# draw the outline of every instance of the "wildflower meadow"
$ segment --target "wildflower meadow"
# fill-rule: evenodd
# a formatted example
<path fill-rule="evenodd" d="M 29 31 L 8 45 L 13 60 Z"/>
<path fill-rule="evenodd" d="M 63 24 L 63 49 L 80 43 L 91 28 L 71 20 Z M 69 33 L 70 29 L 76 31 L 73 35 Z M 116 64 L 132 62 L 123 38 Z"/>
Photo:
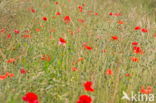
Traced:
<path fill-rule="evenodd" d="M 156 0 L 0 0 L 0 103 L 156 103 Z"/>

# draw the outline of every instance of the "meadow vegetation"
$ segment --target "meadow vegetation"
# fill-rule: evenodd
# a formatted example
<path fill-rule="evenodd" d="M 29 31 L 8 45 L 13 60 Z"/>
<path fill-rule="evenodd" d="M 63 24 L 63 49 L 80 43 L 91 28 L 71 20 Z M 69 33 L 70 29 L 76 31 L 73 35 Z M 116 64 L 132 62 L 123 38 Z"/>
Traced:
<path fill-rule="evenodd" d="M 78 102 L 80 95 L 88 95 L 92 100 L 92 103 L 131 103 L 131 102 L 121 99 L 123 91 L 127 92 L 128 94 L 132 91 L 145 93 L 142 91 L 147 89 L 148 93 L 156 93 L 156 14 L 156 0 L 0 0 L 0 81 L 0 103 L 22 103 L 26 102 L 22 98 L 26 93 L 31 92 L 35 93 L 38 97 L 39 103 L 91 103 L 91 102 Z M 89 80 L 92 84 L 89 90 L 85 89 L 84 84 Z M 38 102 L 30 102 L 34 103 Z"/>

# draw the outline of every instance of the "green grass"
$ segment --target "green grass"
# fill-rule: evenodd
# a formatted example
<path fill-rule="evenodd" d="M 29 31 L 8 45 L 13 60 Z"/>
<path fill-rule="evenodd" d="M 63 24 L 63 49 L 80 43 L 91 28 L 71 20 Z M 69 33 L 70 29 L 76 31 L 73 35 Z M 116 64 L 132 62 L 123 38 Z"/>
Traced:
<path fill-rule="evenodd" d="M 59 5 L 54 5 L 54 0 L 2 0 L 0 3 L 0 29 L 6 28 L 6 32 L 2 33 L 0 31 L 0 69 L 1 67 L 0 76 L 7 72 L 14 73 L 14 77 L 3 80 L 0 80 L 0 103 L 23 103 L 22 98 L 26 92 L 33 92 L 37 94 L 41 103 L 76 103 L 80 95 L 87 94 L 93 98 L 93 103 L 132 103 L 121 99 L 123 90 L 130 94 L 131 91 L 138 92 L 142 86 L 153 86 L 153 93 L 155 93 L 156 85 L 156 37 L 154 37 L 154 33 L 156 33 L 156 6 L 152 0 L 71 0 L 71 3 L 66 0 L 58 0 Z M 131 42 L 137 41 L 144 52 L 142 55 L 133 53 Z M 83 84 L 86 81 L 92 81 L 95 91 L 91 93 L 84 91 Z M 135 26 L 140 26 L 149 30 L 149 33 L 144 33 L 134 30 Z M 66 47 L 57 44 L 60 37 L 66 38 L 67 42 Z M 22 35 L 27 34 L 22 31 L 30 29 L 32 38 L 21 38 Z M 68 24 L 65 24 L 62 19 L 66 16 L 71 16 L 72 22 Z M 45 54 L 51 57 L 51 61 L 49 62 L 41 60 L 40 57 Z M 84 49 L 82 45 L 85 42 L 94 49 L 90 51 Z M 85 2 L 84 13 L 79 13 L 78 6 L 84 4 Z M 122 13 L 123 15 L 118 17 L 114 17 L 109 15 L 110 12 L 117 13 Z M 111 76 L 106 75 L 105 73 L 108 68 L 112 69 L 114 74 Z M 16 59 L 15 63 L 6 64 L 6 60 L 10 59 L 11 57 Z M 130 57 L 138 57 L 140 62 L 132 62 Z M 100 15 L 86 15 L 86 12 L 91 10 L 94 14 L 96 12 Z M 20 70 L 23 66 L 28 72 L 25 74 L 21 74 Z M 84 60 L 75 64 L 72 63 L 76 61 L 81 57 L 85 58 Z M 111 40 L 111 36 L 118 36 L 120 40 Z M 31 13 L 28 8 L 33 8 L 38 12 L 34 13 Z M 76 19 L 84 19 L 86 23 L 79 23 Z M 20 30 L 19 35 L 12 32 L 16 29 Z M 56 12 L 61 12 L 61 15 L 54 18 Z M 122 20 L 125 24 L 117 24 L 118 20 Z M 72 71 L 71 67 L 77 67 L 78 71 Z M 125 73 L 130 73 L 132 77 L 125 77 Z M 43 21 L 42 19 L 45 15 L 48 19 L 48 21 Z M 6 38 L 9 33 L 13 36 L 9 39 Z M 36 32 L 37 28 L 42 30 L 40 32 Z M 51 30 L 56 30 L 56 32 L 48 32 Z M 105 53 L 101 52 L 105 48 Z M 51 35 L 53 39 L 49 39 Z M 41 27 L 42 24 L 45 27 Z M 74 34 L 70 33 L 74 31 Z"/>

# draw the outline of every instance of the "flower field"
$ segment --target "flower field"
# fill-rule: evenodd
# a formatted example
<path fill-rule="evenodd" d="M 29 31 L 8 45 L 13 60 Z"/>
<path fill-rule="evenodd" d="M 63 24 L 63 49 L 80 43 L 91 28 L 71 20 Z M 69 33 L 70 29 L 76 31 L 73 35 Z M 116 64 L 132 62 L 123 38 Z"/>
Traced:
<path fill-rule="evenodd" d="M 1 0 L 0 3 L 0 78 L 0 103 L 156 103 L 154 99 L 156 91 L 156 0 Z M 138 95 L 130 97 L 131 92 Z M 127 97 L 122 97 L 127 95 Z"/>

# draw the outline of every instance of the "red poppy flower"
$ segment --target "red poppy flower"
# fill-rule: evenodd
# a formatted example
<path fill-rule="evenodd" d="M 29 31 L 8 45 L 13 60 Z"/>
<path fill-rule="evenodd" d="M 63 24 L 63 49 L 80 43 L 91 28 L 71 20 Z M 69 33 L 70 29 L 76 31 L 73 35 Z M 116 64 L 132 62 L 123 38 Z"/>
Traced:
<path fill-rule="evenodd" d="M 37 32 L 41 31 L 42 30 L 37 28 L 36 31 Z"/>
<path fill-rule="evenodd" d="M 138 42 L 132 42 L 132 45 L 138 45 Z"/>
<path fill-rule="evenodd" d="M 4 27 L 3 29 L 0 30 L 0 32 L 4 33 L 5 31 Z"/>
<path fill-rule="evenodd" d="M 3 80 L 7 78 L 7 76 L 5 75 L 0 75 L 0 80 Z"/>
<path fill-rule="evenodd" d="M 36 10 L 32 8 L 31 7 L 31 12 L 34 13 L 36 12 Z"/>
<path fill-rule="evenodd" d="M 142 86 L 140 92 L 143 94 L 149 94 L 153 92 L 153 90 L 151 86 L 148 86 L 146 89 L 143 87 Z"/>
<path fill-rule="evenodd" d="M 5 79 L 9 76 L 9 77 L 13 77 L 15 75 L 12 73 L 6 72 L 6 74 L 4 75 L 0 75 L 0 80 L 4 80 Z"/>
<path fill-rule="evenodd" d="M 18 30 L 14 30 L 14 33 L 19 34 L 21 32 Z"/>
<path fill-rule="evenodd" d="M 79 103 L 92 103 L 92 98 L 90 96 L 84 95 L 82 95 L 78 98 L 80 99 L 76 102 Z"/>
<path fill-rule="evenodd" d="M 84 89 L 87 91 L 93 92 L 95 90 L 92 88 L 92 84 L 94 84 L 90 81 L 88 81 L 84 83 Z"/>
<path fill-rule="evenodd" d="M 5 76 L 6 74 L 7 78 L 9 75 L 9 77 L 13 77 L 15 75 L 12 73 L 6 72 Z"/>
<path fill-rule="evenodd" d="M 113 74 L 113 71 L 111 69 L 107 69 L 106 72 L 106 74 L 111 75 Z"/>
<path fill-rule="evenodd" d="M 47 21 L 48 20 L 47 17 L 42 17 L 42 20 Z"/>
<path fill-rule="evenodd" d="M 50 62 L 48 61 L 51 61 L 51 59 L 49 55 L 43 55 L 41 58 L 42 60 Z"/>
<path fill-rule="evenodd" d="M 64 19 L 64 21 L 67 25 L 71 20 L 71 18 L 69 16 L 65 16 Z"/>
<path fill-rule="evenodd" d="M 84 8 L 82 6 L 78 6 L 79 10 L 80 9 Z"/>
<path fill-rule="evenodd" d="M 59 38 L 59 44 L 65 45 L 67 42 L 65 39 L 61 38 Z"/>
<path fill-rule="evenodd" d="M 24 38 L 31 38 L 31 35 L 27 34 L 21 36 Z"/>
<path fill-rule="evenodd" d="M 112 16 L 114 14 L 111 12 L 108 14 Z"/>
<path fill-rule="evenodd" d="M 131 75 L 128 73 L 125 74 L 126 77 L 130 77 Z"/>
<path fill-rule="evenodd" d="M 54 13 L 57 15 L 61 15 L 61 13 L 59 12 Z"/>
<path fill-rule="evenodd" d="M 120 20 L 119 19 L 118 24 L 124 24 L 124 22 Z"/>
<path fill-rule="evenodd" d="M 83 10 L 83 7 L 82 6 L 78 6 L 80 12 L 84 11 Z"/>
<path fill-rule="evenodd" d="M 55 6 L 56 5 L 60 4 L 58 2 L 54 2 Z"/>
<path fill-rule="evenodd" d="M 10 77 L 14 77 L 14 74 L 13 73 L 9 73 L 8 77 L 9 76 Z"/>
<path fill-rule="evenodd" d="M 140 47 L 133 47 L 133 52 L 136 53 L 142 53 L 142 51 Z"/>
<path fill-rule="evenodd" d="M 75 66 L 74 68 L 73 66 L 72 71 L 77 71 L 78 70 Z"/>
<path fill-rule="evenodd" d="M 82 61 L 85 59 L 81 57 L 77 60 L 79 61 L 77 62 Z"/>
<path fill-rule="evenodd" d="M 118 40 L 118 37 L 116 36 L 112 36 L 113 41 L 114 40 Z"/>
<path fill-rule="evenodd" d="M 94 13 L 94 15 L 100 15 L 98 13 Z"/>
<path fill-rule="evenodd" d="M 149 31 L 148 30 L 144 28 L 141 30 L 141 31 L 145 33 Z"/>
<path fill-rule="evenodd" d="M 89 50 L 92 50 L 93 48 L 89 46 L 85 45 L 84 46 L 85 48 Z"/>
<path fill-rule="evenodd" d="M 11 34 L 8 34 L 7 37 L 9 40 L 11 38 Z"/>
<path fill-rule="evenodd" d="M 20 71 L 21 74 L 26 74 L 28 72 L 23 68 L 21 68 Z"/>
<path fill-rule="evenodd" d="M 16 61 L 16 59 L 12 58 L 10 58 L 10 59 L 5 62 L 8 63 L 12 63 Z"/>
<path fill-rule="evenodd" d="M 25 94 L 26 95 L 22 97 L 23 101 L 27 102 L 28 103 L 39 103 L 38 98 L 38 97 L 35 93 L 31 92 L 29 92 Z"/>
<path fill-rule="evenodd" d="M 142 29 L 141 28 L 140 26 L 137 26 L 133 29 L 138 30 Z"/>
<path fill-rule="evenodd" d="M 138 62 L 140 60 L 138 58 L 134 57 L 133 57 L 130 59 L 134 62 Z"/>

